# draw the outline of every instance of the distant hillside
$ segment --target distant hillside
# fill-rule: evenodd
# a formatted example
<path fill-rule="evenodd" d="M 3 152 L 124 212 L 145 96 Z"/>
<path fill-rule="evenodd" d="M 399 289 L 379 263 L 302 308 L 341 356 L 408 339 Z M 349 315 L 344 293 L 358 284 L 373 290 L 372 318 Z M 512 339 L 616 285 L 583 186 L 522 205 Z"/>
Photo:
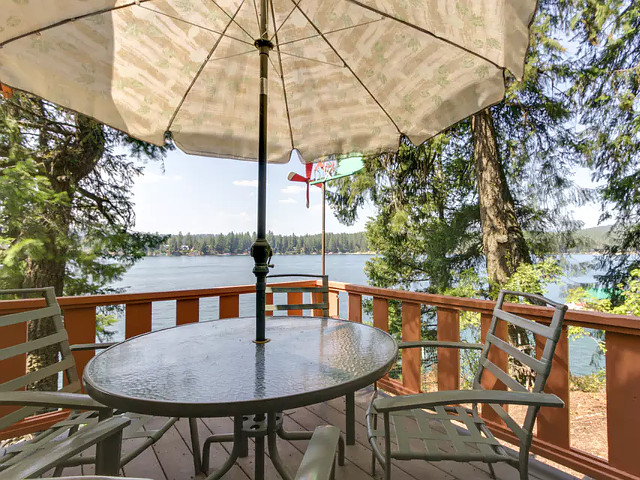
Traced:
<path fill-rule="evenodd" d="M 610 224 L 605 226 L 601 226 L 584 229 L 576 232 L 575 237 L 576 243 L 575 247 L 569 248 L 569 251 L 574 252 L 581 252 L 601 250 L 607 246 L 611 241 L 609 237 L 609 233 L 612 227 Z"/>

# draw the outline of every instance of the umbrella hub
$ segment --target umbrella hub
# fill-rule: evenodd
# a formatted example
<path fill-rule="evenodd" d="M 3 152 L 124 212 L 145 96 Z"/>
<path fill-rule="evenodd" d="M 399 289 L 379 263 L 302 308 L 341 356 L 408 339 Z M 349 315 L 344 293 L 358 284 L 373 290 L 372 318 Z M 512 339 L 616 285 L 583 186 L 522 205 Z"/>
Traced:
<path fill-rule="evenodd" d="M 255 40 L 254 45 L 254 46 L 262 52 L 264 48 L 268 51 L 274 48 L 274 46 L 273 42 L 268 39 L 264 38 L 262 38 Z"/>

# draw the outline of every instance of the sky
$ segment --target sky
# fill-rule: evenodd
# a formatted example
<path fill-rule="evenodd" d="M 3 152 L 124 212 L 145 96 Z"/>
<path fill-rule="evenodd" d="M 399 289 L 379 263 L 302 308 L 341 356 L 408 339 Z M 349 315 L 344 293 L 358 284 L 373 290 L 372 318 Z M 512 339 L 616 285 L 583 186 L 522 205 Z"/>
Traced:
<path fill-rule="evenodd" d="M 192 156 L 177 150 L 169 153 L 164 162 L 164 173 L 159 163 L 147 163 L 144 174 L 135 180 L 133 194 L 136 216 L 136 230 L 148 232 L 171 233 L 203 233 L 254 232 L 257 227 L 257 163 L 234 160 Z M 267 206 L 267 230 L 279 234 L 312 234 L 321 232 L 322 210 L 322 196 L 320 188 L 311 186 L 310 209 L 306 209 L 305 184 L 288 181 L 287 176 L 291 171 L 304 175 L 305 166 L 293 159 L 286 165 L 268 165 Z M 364 208 L 354 226 L 341 225 L 331 212 L 327 204 L 326 232 L 357 232 L 364 231 L 367 218 L 375 212 L 371 207 Z"/>
<path fill-rule="evenodd" d="M 164 162 L 164 171 L 159 163 L 147 163 L 144 174 L 135 180 L 133 194 L 136 216 L 136 230 L 171 234 L 202 233 L 254 232 L 256 228 L 257 194 L 257 163 L 232 160 L 192 156 L 177 150 L 169 152 Z M 267 230 L 279 234 L 313 234 L 321 232 L 322 197 L 320 188 L 311 187 L 310 209 L 305 206 L 305 184 L 288 181 L 287 176 L 291 171 L 304 175 L 304 165 L 293 159 L 286 165 L 268 165 L 267 210 Z M 326 232 L 359 232 L 364 230 L 367 219 L 376 212 L 370 204 L 360 211 L 358 220 L 352 227 L 340 224 L 327 205 Z M 584 228 L 597 226 L 600 213 L 597 205 L 587 205 L 574 210 L 575 218 L 584 222 Z M 588 169 L 580 169 L 575 172 L 574 179 L 580 186 L 593 187 Z"/>

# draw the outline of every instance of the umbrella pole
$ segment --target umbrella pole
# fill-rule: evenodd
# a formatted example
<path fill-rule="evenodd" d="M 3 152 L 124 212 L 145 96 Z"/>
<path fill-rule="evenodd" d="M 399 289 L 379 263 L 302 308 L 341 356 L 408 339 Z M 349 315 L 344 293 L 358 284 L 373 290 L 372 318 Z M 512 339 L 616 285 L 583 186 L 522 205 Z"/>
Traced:
<path fill-rule="evenodd" d="M 258 205 L 257 238 L 251 249 L 251 255 L 254 259 L 255 263 L 253 271 L 256 277 L 256 343 L 264 343 L 268 341 L 265 332 L 265 325 L 266 277 L 269 271 L 268 261 L 272 253 L 271 247 L 266 239 L 266 201 L 267 167 L 267 148 L 268 62 L 269 52 L 274 46 L 268 38 L 267 23 L 267 0 L 262 0 L 260 16 L 261 30 L 261 38 L 255 41 L 255 46 L 259 49 L 260 67 L 259 133 L 258 158 Z"/>

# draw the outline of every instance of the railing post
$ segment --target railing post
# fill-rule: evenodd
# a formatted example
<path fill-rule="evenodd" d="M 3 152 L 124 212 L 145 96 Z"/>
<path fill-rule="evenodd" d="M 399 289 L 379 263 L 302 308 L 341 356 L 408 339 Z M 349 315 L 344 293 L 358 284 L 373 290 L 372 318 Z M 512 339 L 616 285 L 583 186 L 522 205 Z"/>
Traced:
<path fill-rule="evenodd" d="M 421 366 L 422 352 L 420 348 L 410 348 L 402 351 L 402 382 L 404 387 L 413 392 L 417 393 L 421 391 Z M 420 304 L 403 301 L 402 306 L 402 342 L 419 341 L 421 338 L 421 311 Z"/>
<path fill-rule="evenodd" d="M 273 305 L 273 293 L 266 293 L 265 296 L 265 300 L 267 305 Z M 266 311 L 265 314 L 265 316 L 273 316 L 273 311 Z"/>
<path fill-rule="evenodd" d="M 559 340 L 557 344 L 552 362 L 552 368 L 545 386 L 545 392 L 554 394 L 565 402 L 565 408 L 558 408 L 544 407 L 540 409 L 537 419 L 537 438 L 568 449 L 570 449 L 570 420 L 569 397 L 569 366 L 568 329 L 564 326 Z M 546 338 L 536 336 L 536 357 L 540 358 L 544 349 Z"/>
<path fill-rule="evenodd" d="M 287 295 L 287 302 L 289 305 L 302 304 L 303 302 L 303 292 L 288 292 Z M 288 313 L 289 316 L 300 316 L 304 314 L 303 310 L 289 310 Z"/>
<path fill-rule="evenodd" d="M 438 374 L 437 378 L 439 391 L 450 390 L 459 390 L 460 376 L 460 354 L 458 349 L 443 348 L 439 348 L 437 352 L 438 364 Z M 438 341 L 451 341 L 456 342 L 460 341 L 459 316 L 458 311 L 446 309 L 438 306 L 437 313 L 437 337 Z"/>
<path fill-rule="evenodd" d="M 143 303 L 138 303 L 126 304 L 125 325 L 125 338 L 129 338 L 152 331 L 152 302 L 145 302 Z"/>
<path fill-rule="evenodd" d="M 640 458 L 637 439 L 640 428 L 640 375 L 640 336 L 606 332 L 606 377 L 607 411 L 608 453 L 609 465 L 640 477 Z"/>
<path fill-rule="evenodd" d="M 323 296 L 322 292 L 312 292 L 311 295 L 311 302 L 314 303 L 322 303 L 323 301 Z M 317 317 L 322 317 L 323 315 L 323 310 L 321 309 L 316 309 L 312 310 L 312 316 Z"/>
<path fill-rule="evenodd" d="M 330 317 L 338 318 L 340 315 L 339 292 L 331 291 L 329 293 L 329 313 Z"/>
<path fill-rule="evenodd" d="M 63 310 L 64 320 L 64 326 L 67 331 L 70 345 L 85 343 L 94 343 L 96 340 L 96 306 L 91 307 L 73 308 L 66 308 Z M 83 370 L 88 362 L 96 353 L 91 350 L 79 351 L 73 352 L 73 354 L 79 379 L 82 380 Z"/>
<path fill-rule="evenodd" d="M 239 295 L 224 295 L 219 297 L 219 319 L 228 318 L 234 318 L 239 316 Z"/>
<path fill-rule="evenodd" d="M 375 327 L 387 332 L 389 331 L 388 310 L 388 299 L 373 297 L 373 323 Z"/>
<path fill-rule="evenodd" d="M 180 325 L 190 323 L 195 323 L 199 321 L 199 298 L 193 299 L 177 300 L 176 305 L 176 325 Z"/>
<path fill-rule="evenodd" d="M 348 293 L 348 319 L 353 322 L 360 323 L 362 322 L 362 296 L 358 294 Z"/>
<path fill-rule="evenodd" d="M 0 360 L 0 384 L 22 376 L 26 374 L 26 354 L 20 354 L 4 360 Z M 22 322 L 16 324 L 0 327 L 0 349 L 6 348 L 27 342 L 27 322 Z M 6 406 L 0 406 L 0 417 L 18 409 L 20 407 Z"/>
<path fill-rule="evenodd" d="M 493 363 L 504 371 L 508 371 L 508 358 L 505 352 L 497 348 L 491 348 L 488 353 L 488 359 Z M 488 390 L 506 390 L 506 386 L 501 382 L 489 371 L 485 370 L 483 374 L 481 383 L 483 387 Z M 488 404 L 483 404 L 481 407 L 481 414 L 483 418 L 499 424 L 504 425 L 503 421 Z M 481 316 L 481 343 L 485 343 L 487 334 L 492 320 L 492 315 L 483 313 Z M 495 335 L 501 339 L 507 341 L 507 324 L 499 320 L 496 326 Z M 503 408 L 508 411 L 508 405 L 504 405 Z"/>

